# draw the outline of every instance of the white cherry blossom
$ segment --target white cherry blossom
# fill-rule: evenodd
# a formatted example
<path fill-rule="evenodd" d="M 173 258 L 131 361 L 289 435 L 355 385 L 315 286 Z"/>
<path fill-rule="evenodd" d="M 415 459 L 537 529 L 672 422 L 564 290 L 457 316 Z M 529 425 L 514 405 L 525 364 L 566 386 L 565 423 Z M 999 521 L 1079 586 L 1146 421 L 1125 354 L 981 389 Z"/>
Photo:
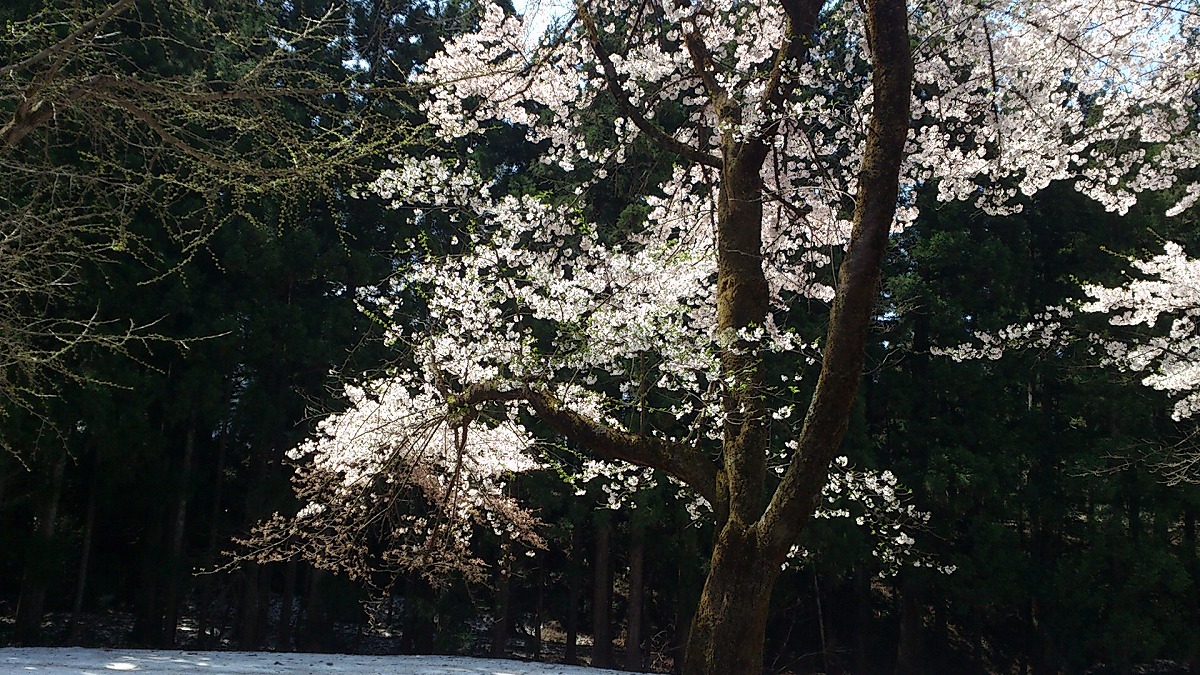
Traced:
<path fill-rule="evenodd" d="M 430 92 L 421 108 L 440 137 L 473 148 L 491 125 L 515 125 L 568 186 L 560 195 L 504 194 L 468 161 L 401 157 L 370 188 L 398 208 L 438 209 L 459 229 L 453 255 L 413 254 L 389 284 L 363 294 L 365 305 L 397 311 L 399 292 L 416 289 L 429 315 L 391 326 L 389 338 L 415 368 L 376 384 L 302 449 L 311 467 L 339 475 L 343 489 L 391 475 L 399 448 L 415 450 L 404 470 L 433 477 L 417 486 L 431 499 L 461 477 L 482 496 L 475 513 L 516 515 L 503 499 L 500 475 L 528 465 L 519 460 L 535 443 L 522 425 L 537 416 L 565 427 L 592 422 L 616 457 L 630 436 L 677 454 L 713 458 L 742 408 L 733 406 L 745 375 L 723 364 L 742 356 L 786 364 L 799 379 L 822 346 L 788 326 L 839 292 L 832 271 L 850 237 L 870 122 L 877 105 L 871 49 L 859 3 L 827 2 L 805 48 L 785 53 L 790 17 L 781 3 L 716 0 L 689 2 L 582 1 L 540 41 L 530 41 L 527 22 L 486 3 L 475 31 L 454 38 L 413 77 Z M 1138 4 L 1125 0 L 933 0 L 908 7 L 915 68 L 908 135 L 892 232 L 916 219 L 915 195 L 933 189 L 941 200 L 967 200 L 993 213 L 1011 212 L 1053 181 L 1074 180 L 1077 190 L 1122 213 L 1145 191 L 1172 187 L 1181 173 L 1200 165 L 1194 73 L 1200 65 L 1199 16 L 1181 0 Z M 718 221 L 735 188 L 722 183 L 737 150 L 760 143 L 765 152 L 754 188 L 760 196 L 761 257 L 770 308 L 760 322 L 718 330 Z M 647 216 L 622 239 L 580 215 L 586 198 L 627 161 L 637 140 L 649 140 L 676 159 L 670 177 L 641 196 Z M 761 390 L 775 441 L 767 451 L 795 460 L 787 442 L 801 431 L 789 411 L 809 408 L 789 383 L 768 383 Z M 428 445 L 417 453 L 412 428 L 421 428 Z M 624 423 L 650 408 L 645 428 Z M 911 536 L 897 531 L 892 542 L 903 549 Z M 1200 194 L 1193 185 L 1181 205 Z M 300 523 L 321 516 L 309 509 Z"/>

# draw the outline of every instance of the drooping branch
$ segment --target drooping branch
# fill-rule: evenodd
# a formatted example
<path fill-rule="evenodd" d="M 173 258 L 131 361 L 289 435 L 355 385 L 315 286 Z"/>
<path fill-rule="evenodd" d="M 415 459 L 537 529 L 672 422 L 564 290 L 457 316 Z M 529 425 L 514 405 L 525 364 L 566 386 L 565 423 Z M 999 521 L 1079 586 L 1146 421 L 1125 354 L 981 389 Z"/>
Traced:
<path fill-rule="evenodd" d="M 126 329 L 118 308 L 77 305 L 85 270 L 134 259 L 166 275 L 204 249 L 212 234 L 254 200 L 265 197 L 290 205 L 280 211 L 280 224 L 302 210 L 291 208 L 363 177 L 383 153 L 405 145 L 403 126 L 376 101 L 403 102 L 391 96 L 398 88 L 362 87 L 356 74 L 330 59 L 328 36 L 341 34 L 338 17 L 328 13 L 295 29 L 266 25 L 273 18 L 270 4 L 230 3 L 203 13 L 185 0 L 163 0 L 144 13 L 133 0 L 96 0 L 85 9 L 52 2 L 17 21 L 0 36 L 8 61 L 0 67 L 0 167 L 0 407 L 0 415 L 9 407 L 36 407 L 55 390 L 54 380 L 72 377 L 70 360 L 85 344 L 116 352 L 122 343 L 160 339 L 137 327 Z M 142 225 L 153 220 L 170 243 L 164 245 Z M 205 69 L 218 55 L 224 69 Z M 171 63 L 155 61 L 160 53 L 171 54 Z M 163 245 L 181 254 L 164 256 Z"/>
<path fill-rule="evenodd" d="M 487 402 L 510 401 L 523 401 L 531 405 L 539 419 L 545 422 L 556 432 L 600 459 L 622 461 L 663 471 L 687 484 L 711 504 L 716 504 L 717 467 L 695 447 L 657 437 L 620 430 L 572 410 L 556 396 L 532 386 L 504 388 L 488 383 L 480 383 L 471 386 L 459 396 L 451 398 L 450 404 L 469 407 Z"/>
<path fill-rule="evenodd" d="M 861 376 L 865 342 L 877 296 L 883 256 L 894 215 L 899 189 L 899 176 L 908 129 L 913 68 L 907 25 L 907 10 L 903 0 L 867 0 L 868 37 L 874 62 L 872 74 L 875 96 L 859 178 L 851 241 L 839 271 L 839 284 L 831 312 L 820 376 L 798 440 L 798 449 L 758 526 L 769 553 L 783 556 L 815 510 L 831 462 L 840 447 Z"/>

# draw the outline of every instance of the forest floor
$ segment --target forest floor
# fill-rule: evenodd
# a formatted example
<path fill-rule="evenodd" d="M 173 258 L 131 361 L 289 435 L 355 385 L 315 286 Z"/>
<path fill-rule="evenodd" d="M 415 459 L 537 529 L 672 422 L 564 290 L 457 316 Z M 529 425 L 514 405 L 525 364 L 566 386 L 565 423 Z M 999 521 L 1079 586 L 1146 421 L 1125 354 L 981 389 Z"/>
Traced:
<path fill-rule="evenodd" d="M 125 649 L 37 648 L 0 648 L 0 673 L 33 673 L 37 675 L 104 675 L 120 672 L 159 674 L 202 673 L 240 675 L 301 675 L 321 673 L 337 673 L 345 675 L 600 675 L 616 671 L 558 664 L 447 656 L 386 656 L 261 652 L 144 650 Z"/>

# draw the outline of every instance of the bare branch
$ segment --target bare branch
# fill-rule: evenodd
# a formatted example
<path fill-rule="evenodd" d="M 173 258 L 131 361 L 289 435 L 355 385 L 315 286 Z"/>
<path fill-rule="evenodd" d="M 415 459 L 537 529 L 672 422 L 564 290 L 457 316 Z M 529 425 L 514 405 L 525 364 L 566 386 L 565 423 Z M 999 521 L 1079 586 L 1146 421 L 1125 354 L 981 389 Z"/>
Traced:
<path fill-rule="evenodd" d="M 133 0 L 119 0 L 113 5 L 92 19 L 84 23 L 61 40 L 18 62 L 0 67 L 0 78 L 6 77 L 15 72 L 27 69 L 49 58 L 72 48 L 88 35 L 94 33 L 107 22 L 133 5 Z"/>

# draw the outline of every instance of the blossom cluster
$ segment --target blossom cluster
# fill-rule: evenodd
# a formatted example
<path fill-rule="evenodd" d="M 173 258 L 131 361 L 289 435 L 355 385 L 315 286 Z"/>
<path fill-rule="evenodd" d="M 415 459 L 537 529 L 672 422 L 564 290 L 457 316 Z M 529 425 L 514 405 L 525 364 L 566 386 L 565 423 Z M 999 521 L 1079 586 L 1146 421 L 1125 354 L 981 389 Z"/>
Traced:
<path fill-rule="evenodd" d="M 1172 416 L 1177 420 L 1193 417 L 1200 412 L 1200 332 L 1196 329 L 1200 316 L 1200 260 L 1189 258 L 1178 243 L 1167 242 L 1163 253 L 1145 260 L 1130 260 L 1131 265 L 1140 275 L 1120 286 L 1086 285 L 1083 289 L 1091 299 L 1080 308 L 1087 312 L 1105 314 L 1113 327 L 1145 327 L 1150 330 L 1138 334 L 1111 337 L 1089 336 L 1102 354 L 1104 362 L 1130 371 L 1148 373 L 1142 381 L 1146 386 L 1173 394 L 1176 398 Z"/>
<path fill-rule="evenodd" d="M 1167 241 L 1163 253 L 1143 260 L 1130 258 L 1129 263 L 1135 275 L 1123 284 L 1111 287 L 1099 284 L 1083 284 L 1082 289 L 1088 300 L 1078 304 L 1078 313 L 1102 315 L 1110 328 L 1103 332 L 1085 331 L 1076 320 L 1076 313 L 1065 307 L 1050 307 L 1027 323 L 1010 326 L 994 333 L 976 332 L 975 341 L 950 348 L 933 347 L 930 352 L 958 360 L 985 359 L 997 360 L 1010 349 L 1049 348 L 1081 342 L 1106 365 L 1130 372 L 1146 373 L 1141 382 L 1146 386 L 1174 396 L 1173 418 L 1179 420 L 1194 417 L 1200 410 L 1200 302 L 1200 261 L 1187 256 L 1180 244 Z"/>
<path fill-rule="evenodd" d="M 822 490 L 822 502 L 813 517 L 825 520 L 841 520 L 852 522 L 865 532 L 881 576 L 894 576 L 904 567 L 928 567 L 944 574 L 953 574 L 956 566 L 939 563 L 930 555 L 921 551 L 914 536 L 927 524 L 931 516 L 906 500 L 906 491 L 892 472 L 854 468 L 844 455 L 835 459 L 827 481 Z M 814 553 L 797 544 L 790 551 L 783 565 L 784 570 L 812 557 Z"/>

